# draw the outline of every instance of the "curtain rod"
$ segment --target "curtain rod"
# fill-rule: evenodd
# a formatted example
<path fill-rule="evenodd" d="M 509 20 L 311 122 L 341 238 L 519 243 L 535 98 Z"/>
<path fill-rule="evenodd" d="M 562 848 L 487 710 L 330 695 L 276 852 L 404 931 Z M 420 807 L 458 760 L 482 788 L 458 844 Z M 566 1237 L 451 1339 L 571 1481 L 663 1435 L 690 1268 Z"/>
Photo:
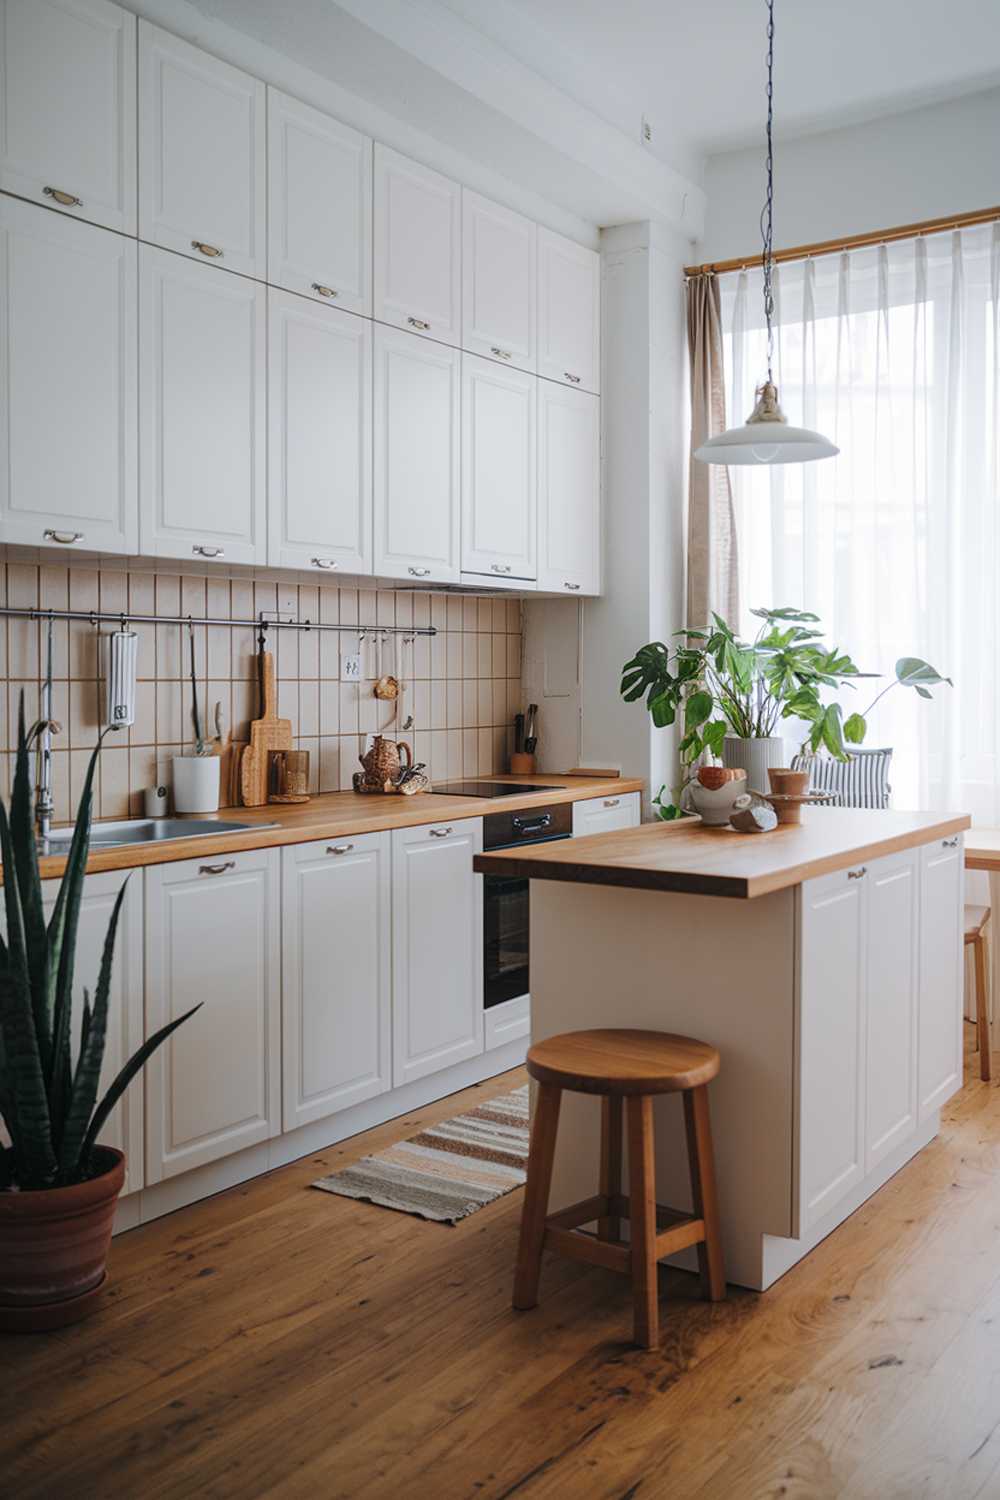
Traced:
<path fill-rule="evenodd" d="M 251 619 L 234 619 L 133 613 L 128 611 L 66 610 L 0 606 L 0 617 L 14 617 L 41 621 L 74 620 L 83 621 L 95 626 L 100 623 L 118 623 L 123 627 L 129 623 L 158 624 L 247 628 L 265 632 L 272 629 L 295 629 L 309 631 L 345 631 L 362 637 L 369 635 L 435 636 L 438 632 L 435 626 L 426 627 L 347 624 L 336 624 L 306 620 L 289 621 L 259 617 Z"/>
<path fill-rule="evenodd" d="M 775 264 L 885 243 L 992 222 L 1000 220 L 1000 205 L 991 208 L 899 226 L 885 230 L 865 233 L 774 251 L 773 258 Z M 760 254 L 751 256 L 685 267 L 684 276 L 691 277 L 710 273 L 719 274 L 746 269 L 760 263 Z"/>

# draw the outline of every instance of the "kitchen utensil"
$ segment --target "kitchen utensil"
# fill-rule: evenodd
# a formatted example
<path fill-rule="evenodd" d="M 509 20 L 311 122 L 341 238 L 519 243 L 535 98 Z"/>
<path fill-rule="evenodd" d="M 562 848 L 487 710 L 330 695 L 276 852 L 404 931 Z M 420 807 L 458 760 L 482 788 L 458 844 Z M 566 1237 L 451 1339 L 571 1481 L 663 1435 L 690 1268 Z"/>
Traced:
<path fill-rule="evenodd" d="M 538 705 L 532 702 L 528 707 L 527 719 L 525 733 L 524 749 L 526 753 L 532 753 L 535 744 L 529 744 L 529 740 L 537 743 L 536 728 L 535 722 L 538 711 Z"/>
<path fill-rule="evenodd" d="M 138 635 L 124 628 L 107 637 L 106 658 L 106 686 L 107 692 L 106 725 L 115 728 L 124 727 L 135 723 L 136 682 Z"/>
<path fill-rule="evenodd" d="M 379 637 L 377 641 L 376 656 L 377 678 L 374 685 L 374 695 L 377 699 L 394 701 L 398 698 L 400 691 L 400 684 L 398 678 L 391 674 L 382 674 L 383 638 Z"/>
<path fill-rule="evenodd" d="M 309 772 L 310 756 L 308 751 L 302 750 L 270 751 L 268 755 L 269 771 L 269 788 L 268 801 L 272 803 L 303 803 L 309 801 Z"/>
<path fill-rule="evenodd" d="M 268 791 L 268 751 L 292 750 L 292 728 L 289 720 L 277 717 L 275 710 L 275 686 L 273 657 L 269 652 L 261 651 L 259 664 L 262 684 L 262 715 L 252 723 L 250 742 L 243 755 L 240 770 L 240 783 L 243 803 L 247 806 L 260 806 L 266 804 Z"/>
<path fill-rule="evenodd" d="M 412 747 L 405 741 L 395 742 L 377 734 L 370 749 L 359 758 L 364 773 L 362 789 L 367 792 L 378 792 L 393 791 L 404 766 L 400 756 L 405 750 L 405 766 L 413 765 Z"/>
<path fill-rule="evenodd" d="M 523 752 L 524 730 L 525 723 L 524 714 L 519 712 L 515 715 L 514 726 L 515 730 L 514 749 L 514 754 L 519 754 Z"/>

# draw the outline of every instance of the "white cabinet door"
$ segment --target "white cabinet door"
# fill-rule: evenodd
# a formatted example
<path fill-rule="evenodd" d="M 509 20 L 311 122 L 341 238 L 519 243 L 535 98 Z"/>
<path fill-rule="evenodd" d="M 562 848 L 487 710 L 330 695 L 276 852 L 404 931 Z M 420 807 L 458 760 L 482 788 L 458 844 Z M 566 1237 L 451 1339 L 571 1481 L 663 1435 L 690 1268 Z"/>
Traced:
<path fill-rule="evenodd" d="M 119 890 L 129 880 L 119 919 L 111 977 L 106 1044 L 98 1094 L 98 1103 L 130 1056 L 143 1042 L 143 940 L 142 871 L 96 874 L 85 877 L 80 912 L 73 981 L 72 1054 L 74 1067 L 78 1058 L 84 988 L 94 1003 L 108 926 Z M 115 1107 L 100 1134 L 99 1143 L 125 1151 L 126 1158 L 125 1194 L 143 1187 L 143 1073 L 139 1074 Z M 50 918 L 59 892 L 60 880 L 46 880 L 42 887 L 46 921 Z"/>
<path fill-rule="evenodd" d="M 463 320 L 462 347 L 467 351 L 535 373 L 537 358 L 537 226 L 531 221 L 466 189 L 463 193 Z"/>
<path fill-rule="evenodd" d="M 457 183 L 376 143 L 374 150 L 374 316 L 378 320 L 448 344 L 459 345 L 461 317 L 461 189 Z"/>
<path fill-rule="evenodd" d="M 641 800 L 639 792 L 607 796 L 573 802 L 573 836 L 578 837 L 614 831 L 638 826 L 641 820 Z"/>
<path fill-rule="evenodd" d="M 866 1172 L 871 1170 L 917 1128 L 917 1025 L 920 850 L 912 849 L 871 862 L 863 883 L 868 907 L 866 972 L 867 1020 Z"/>
<path fill-rule="evenodd" d="M 533 579 L 536 575 L 536 504 L 537 482 L 536 443 L 536 377 L 471 355 L 462 356 L 462 572 L 505 578 Z"/>
<path fill-rule="evenodd" d="M 393 1083 L 397 1087 L 484 1052 L 482 877 L 473 873 L 473 857 L 482 850 L 482 819 L 471 819 L 396 830 L 392 834 L 394 1020 Z"/>
<path fill-rule="evenodd" d="M 137 309 L 135 241 L 10 198 L 0 202 L 0 534 L 6 542 L 36 546 L 54 542 L 82 549 L 125 553 L 137 551 L 136 337 Z"/>
<path fill-rule="evenodd" d="M 268 89 L 268 282 L 355 313 L 371 315 L 372 139 L 275 89 Z"/>
<path fill-rule="evenodd" d="M 282 851 L 283 991 L 283 1129 L 290 1130 L 387 1091 L 391 1086 L 391 838 L 387 832 L 299 845 Z"/>
<path fill-rule="evenodd" d="M 269 288 L 268 387 L 268 562 L 275 567 L 308 567 L 327 572 L 370 573 L 372 568 L 372 471 L 371 372 L 372 326 L 369 321 Z"/>
<path fill-rule="evenodd" d="M 374 338 L 374 569 L 378 576 L 456 583 L 460 572 L 460 353 L 402 332 L 376 326 Z"/>
<path fill-rule="evenodd" d="M 919 1115 L 921 1121 L 933 1113 L 962 1086 L 963 1073 L 963 930 L 964 852 L 962 835 L 956 835 L 921 848 L 919 1039 L 918 1045 Z"/>
<path fill-rule="evenodd" d="M 226 562 L 261 563 L 265 560 L 266 298 L 264 287 L 244 277 L 225 274 L 149 246 L 140 246 L 140 393 L 140 549 L 149 556 L 225 558 Z"/>
<path fill-rule="evenodd" d="M 136 21 L 133 15 L 107 0 L 0 0 L 0 189 L 58 208 L 66 213 L 131 235 L 136 233 Z"/>
<path fill-rule="evenodd" d="M 803 883 L 800 889 L 799 1093 L 798 1236 L 824 1217 L 865 1176 L 865 977 L 866 907 L 863 875 L 841 871 Z"/>
<path fill-rule="evenodd" d="M 539 335 L 538 374 L 592 393 L 600 391 L 600 256 L 595 252 L 547 229 L 541 227 L 538 232 L 539 290 Z"/>
<path fill-rule="evenodd" d="M 194 46 L 142 20 L 139 24 L 139 237 L 144 240 L 227 269 L 263 279 L 265 274 L 266 168 L 266 85 Z"/>
<path fill-rule="evenodd" d="M 148 1063 L 146 1084 L 146 1182 L 151 1185 L 271 1138 L 280 1132 L 280 926 L 279 851 L 271 849 L 157 865 L 146 870 L 146 1018 L 148 1035 L 203 1000 L 203 1007 L 171 1035 Z"/>
<path fill-rule="evenodd" d="M 566 593 L 595 594 L 600 592 L 601 518 L 600 491 L 600 402 L 596 396 L 539 380 L 538 463 L 539 548 L 538 588 Z"/>

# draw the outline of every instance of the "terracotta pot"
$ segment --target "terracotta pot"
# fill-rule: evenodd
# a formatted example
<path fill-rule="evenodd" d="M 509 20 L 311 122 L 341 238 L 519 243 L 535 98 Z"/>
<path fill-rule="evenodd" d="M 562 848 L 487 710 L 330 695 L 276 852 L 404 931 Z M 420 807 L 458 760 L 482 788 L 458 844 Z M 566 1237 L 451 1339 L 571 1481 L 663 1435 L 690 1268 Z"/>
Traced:
<path fill-rule="evenodd" d="M 785 767 L 768 767 L 768 774 L 771 792 L 780 795 L 802 796 L 807 793 L 810 776 L 809 770 L 796 770 Z"/>
<path fill-rule="evenodd" d="M 94 1153 L 104 1169 L 99 1176 L 72 1186 L 24 1192 L 0 1192 L 0 1326 L 1 1330 L 32 1332 L 58 1327 L 78 1320 L 94 1308 L 96 1296 L 103 1282 L 118 1196 L 124 1183 L 125 1157 L 120 1150 L 99 1146 Z"/>

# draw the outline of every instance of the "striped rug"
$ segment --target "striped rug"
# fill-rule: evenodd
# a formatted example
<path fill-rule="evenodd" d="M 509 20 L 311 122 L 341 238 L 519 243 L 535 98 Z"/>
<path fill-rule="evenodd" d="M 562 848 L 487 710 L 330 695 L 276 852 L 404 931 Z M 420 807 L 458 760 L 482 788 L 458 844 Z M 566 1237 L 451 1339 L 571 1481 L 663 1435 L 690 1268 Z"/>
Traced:
<path fill-rule="evenodd" d="M 529 1091 L 527 1085 L 483 1103 L 468 1113 L 445 1121 L 312 1184 L 315 1188 L 443 1222 L 455 1223 L 525 1183 L 529 1138 Z"/>

